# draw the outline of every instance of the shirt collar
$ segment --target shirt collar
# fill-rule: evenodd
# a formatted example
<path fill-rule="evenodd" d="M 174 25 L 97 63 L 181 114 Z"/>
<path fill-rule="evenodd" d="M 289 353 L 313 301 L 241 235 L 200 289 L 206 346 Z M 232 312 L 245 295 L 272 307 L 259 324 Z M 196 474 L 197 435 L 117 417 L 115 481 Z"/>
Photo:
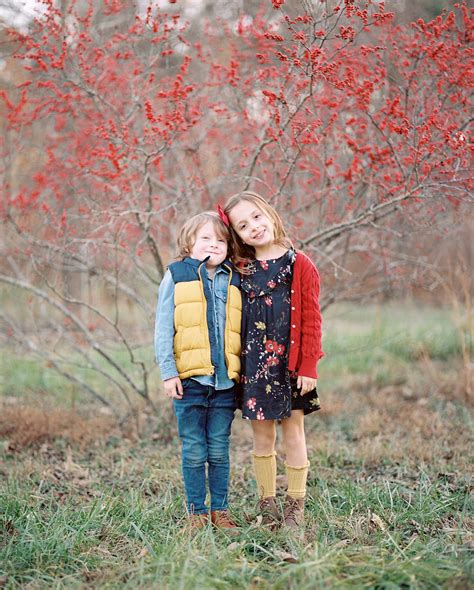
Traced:
<path fill-rule="evenodd" d="M 196 259 L 189 257 L 183 259 L 182 263 L 183 262 L 197 269 L 204 263 L 208 260 L 209 256 L 202 260 Z M 226 258 L 216 269 L 216 273 L 221 271 L 229 273 L 232 267 L 232 263 Z"/>

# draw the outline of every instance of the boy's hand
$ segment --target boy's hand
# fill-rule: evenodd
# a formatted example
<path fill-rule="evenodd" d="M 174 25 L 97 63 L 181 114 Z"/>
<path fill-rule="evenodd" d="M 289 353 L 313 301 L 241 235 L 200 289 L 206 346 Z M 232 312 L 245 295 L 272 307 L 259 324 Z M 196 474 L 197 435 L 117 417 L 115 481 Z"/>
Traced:
<path fill-rule="evenodd" d="M 163 381 L 164 385 L 165 395 L 170 398 L 179 399 L 183 398 L 183 389 L 181 381 L 179 377 L 174 377 Z"/>
<path fill-rule="evenodd" d="M 297 379 L 297 388 L 300 389 L 300 395 L 304 395 L 315 388 L 316 388 L 317 384 L 317 379 L 299 375 Z"/>

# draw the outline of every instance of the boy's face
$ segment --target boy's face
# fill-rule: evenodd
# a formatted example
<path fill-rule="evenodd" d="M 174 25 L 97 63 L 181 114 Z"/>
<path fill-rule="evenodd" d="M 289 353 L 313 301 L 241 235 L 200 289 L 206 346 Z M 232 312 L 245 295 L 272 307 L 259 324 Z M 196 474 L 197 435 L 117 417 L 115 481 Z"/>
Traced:
<path fill-rule="evenodd" d="M 274 242 L 274 233 L 273 224 L 270 218 L 256 205 L 246 200 L 242 200 L 229 212 L 229 218 L 233 228 L 242 241 L 248 245 L 252 246 L 257 250 L 266 247 Z"/>
<path fill-rule="evenodd" d="M 200 227 L 197 231 L 195 237 L 195 241 L 190 251 L 190 256 L 195 259 L 200 260 L 210 257 L 206 264 L 206 268 L 215 268 L 226 259 L 228 248 L 227 240 L 217 234 L 213 223 L 210 221 Z"/>

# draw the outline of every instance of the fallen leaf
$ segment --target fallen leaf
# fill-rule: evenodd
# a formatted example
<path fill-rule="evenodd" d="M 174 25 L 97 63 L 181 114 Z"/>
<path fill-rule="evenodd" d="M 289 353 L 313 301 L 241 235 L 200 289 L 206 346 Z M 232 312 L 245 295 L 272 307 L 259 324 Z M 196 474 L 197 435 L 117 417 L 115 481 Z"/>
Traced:
<path fill-rule="evenodd" d="M 371 512 L 370 517 L 370 523 L 381 530 L 384 531 L 386 530 L 386 526 L 384 522 L 377 514 Z"/>
<path fill-rule="evenodd" d="M 274 555 L 279 558 L 279 559 L 288 563 L 297 563 L 299 562 L 298 558 L 294 555 L 290 553 L 284 551 L 278 550 L 273 550 Z"/>
<path fill-rule="evenodd" d="M 342 548 L 345 547 L 351 543 L 350 539 L 343 539 L 331 547 L 334 549 Z"/>

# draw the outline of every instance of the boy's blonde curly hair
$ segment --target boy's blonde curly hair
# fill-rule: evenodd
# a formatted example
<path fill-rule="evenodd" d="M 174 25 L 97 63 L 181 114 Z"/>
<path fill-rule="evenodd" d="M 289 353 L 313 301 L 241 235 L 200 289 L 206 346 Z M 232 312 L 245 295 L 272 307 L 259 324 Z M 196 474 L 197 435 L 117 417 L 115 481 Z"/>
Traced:
<path fill-rule="evenodd" d="M 212 222 L 217 235 L 221 238 L 226 240 L 228 245 L 228 255 L 230 258 L 231 252 L 231 239 L 229 230 L 217 213 L 212 211 L 207 211 L 198 214 L 189 219 L 182 227 L 178 236 L 177 243 L 178 248 L 176 258 L 181 260 L 189 256 L 195 241 L 196 235 L 199 229 L 208 222 Z"/>

